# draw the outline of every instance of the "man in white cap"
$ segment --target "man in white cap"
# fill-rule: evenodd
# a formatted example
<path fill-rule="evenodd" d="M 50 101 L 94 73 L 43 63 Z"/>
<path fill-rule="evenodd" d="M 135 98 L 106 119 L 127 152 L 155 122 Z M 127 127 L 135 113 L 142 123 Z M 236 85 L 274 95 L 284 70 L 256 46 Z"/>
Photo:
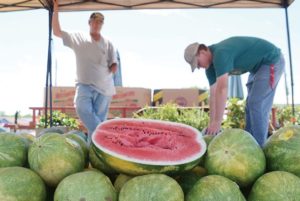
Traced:
<path fill-rule="evenodd" d="M 104 38 L 100 32 L 104 22 L 104 18 L 103 14 L 96 12 L 91 14 L 88 22 L 89 26 L 89 33 L 71 33 L 61 30 L 58 15 L 59 8 L 58 4 L 58 0 L 53 0 L 54 11 L 52 20 L 53 28 L 53 32 L 55 36 L 62 38 L 64 45 L 70 47 L 75 52 L 77 69 L 76 70 L 77 74 L 76 85 L 76 94 L 74 100 L 77 114 L 85 126 L 88 130 L 88 143 L 90 144 L 91 140 L 91 136 L 98 124 L 106 120 L 107 115 L 112 96 L 116 93 L 113 81 L 113 75 L 117 69 L 117 59 L 116 52 L 111 42 Z"/>
<path fill-rule="evenodd" d="M 248 78 L 247 85 L 248 95 L 246 103 L 246 126 L 245 130 L 252 134 L 258 143 L 263 146 L 267 138 L 269 121 L 269 116 L 272 106 L 275 92 L 277 85 L 284 70 L 285 62 L 280 49 L 268 41 L 259 38 L 251 37 L 232 37 L 215 44 L 208 46 L 203 44 L 195 43 L 188 45 L 185 50 L 184 57 L 187 62 L 191 65 L 192 72 L 197 68 L 204 68 L 210 87 L 210 97 L 209 101 L 210 113 L 210 121 L 206 131 L 207 134 L 216 134 L 220 131 L 227 99 L 228 81 L 229 74 L 238 75 L 248 72 L 250 73 Z"/>

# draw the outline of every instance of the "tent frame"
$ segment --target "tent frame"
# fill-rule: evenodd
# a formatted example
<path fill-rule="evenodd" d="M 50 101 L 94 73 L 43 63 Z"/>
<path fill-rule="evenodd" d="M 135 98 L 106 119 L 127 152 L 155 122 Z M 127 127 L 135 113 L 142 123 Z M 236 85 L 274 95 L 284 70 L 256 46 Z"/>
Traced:
<path fill-rule="evenodd" d="M 43 7 L 48 10 L 49 16 L 48 49 L 47 70 L 46 74 L 45 107 L 45 127 L 47 127 L 47 123 L 48 103 L 49 105 L 50 117 L 49 121 L 51 127 L 53 125 L 52 118 L 52 25 L 53 5 L 52 0 L 39 0 Z M 287 36 L 288 50 L 290 69 L 291 82 L 292 114 L 294 118 L 295 116 L 294 91 L 294 84 L 292 59 L 291 44 L 290 31 L 288 9 L 290 0 L 281 0 L 281 3 L 274 3 L 262 0 L 251 0 L 251 2 L 256 2 L 261 3 L 272 4 L 276 5 L 273 7 L 279 7 L 284 8 L 285 13 L 286 29 Z M 183 2 L 179 2 L 175 0 L 153 0 L 152 2 L 140 3 L 133 5 L 127 6 L 120 4 L 105 2 L 100 1 L 102 0 L 92 0 L 87 2 L 99 3 L 107 5 L 115 6 L 120 9 L 136 9 L 142 6 L 154 4 L 161 2 L 169 2 L 179 4 L 186 5 L 197 8 L 209 8 L 216 7 L 238 1 L 239 0 L 231 0 L 227 1 L 203 6 L 191 3 Z M 38 9 L 41 7 L 27 6 L 22 6 L 23 3 L 30 2 L 30 0 L 22 0 L 24 1 L 13 4 L 0 4 L 0 9 L 7 7 L 15 7 L 27 9 Z M 62 11 L 64 7 L 83 3 L 86 1 L 80 1 L 75 3 L 61 4 Z"/>

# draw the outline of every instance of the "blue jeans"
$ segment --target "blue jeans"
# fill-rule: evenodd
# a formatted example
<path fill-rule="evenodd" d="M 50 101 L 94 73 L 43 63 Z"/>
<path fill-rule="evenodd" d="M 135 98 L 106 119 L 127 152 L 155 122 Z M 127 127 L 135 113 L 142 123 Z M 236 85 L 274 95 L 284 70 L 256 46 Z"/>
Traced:
<path fill-rule="evenodd" d="M 246 126 L 245 130 L 252 134 L 260 146 L 264 145 L 267 139 L 268 135 L 269 121 L 270 111 L 271 111 L 276 88 L 282 74 L 283 74 L 285 62 L 282 54 L 280 59 L 274 66 L 274 84 L 271 88 L 270 81 L 270 65 L 262 65 L 256 73 L 250 73 L 247 84 L 248 96 L 246 102 Z"/>
<path fill-rule="evenodd" d="M 81 84 L 77 84 L 76 89 L 75 101 L 76 107 L 76 111 L 80 119 L 88 130 L 88 144 L 89 146 L 91 142 L 91 138 L 92 134 L 96 128 L 99 124 L 100 123 L 106 120 L 109 107 L 111 100 L 111 96 L 104 96 L 89 85 Z"/>

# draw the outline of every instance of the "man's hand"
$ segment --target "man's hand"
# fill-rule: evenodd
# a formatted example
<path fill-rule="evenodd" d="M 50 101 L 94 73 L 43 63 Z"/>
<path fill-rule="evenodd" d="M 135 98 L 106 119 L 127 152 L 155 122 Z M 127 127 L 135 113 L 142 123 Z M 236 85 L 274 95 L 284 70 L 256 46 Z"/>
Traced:
<path fill-rule="evenodd" d="M 117 65 L 118 64 L 114 63 L 110 66 L 109 71 L 113 73 L 113 74 L 116 73 L 117 69 Z"/>
<path fill-rule="evenodd" d="M 210 135 L 217 135 L 221 130 L 221 122 L 213 122 L 206 128 L 205 133 L 205 134 Z"/>
<path fill-rule="evenodd" d="M 60 0 L 53 0 L 53 13 L 54 11 L 52 18 L 52 24 L 53 34 L 56 36 L 61 38 L 62 36 L 62 31 L 60 27 L 59 19 L 58 14 L 59 9 L 58 6 L 59 8 L 58 2 Z"/>

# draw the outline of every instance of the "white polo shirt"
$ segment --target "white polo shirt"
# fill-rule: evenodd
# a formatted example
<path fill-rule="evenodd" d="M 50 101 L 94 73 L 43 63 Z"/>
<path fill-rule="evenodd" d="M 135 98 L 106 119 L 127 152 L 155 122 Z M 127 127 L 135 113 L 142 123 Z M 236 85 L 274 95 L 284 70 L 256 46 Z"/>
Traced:
<path fill-rule="evenodd" d="M 70 47 L 75 53 L 76 59 L 77 71 L 76 69 L 77 78 L 76 82 L 78 83 L 90 85 L 94 88 L 100 93 L 106 96 L 111 96 L 116 93 L 113 80 L 113 73 L 109 72 L 109 68 L 113 63 L 117 63 L 117 59 L 116 52 L 111 42 L 107 40 L 101 36 L 100 41 L 94 41 L 89 34 L 83 33 L 69 33 L 62 30 L 62 37 L 64 45 Z"/>

